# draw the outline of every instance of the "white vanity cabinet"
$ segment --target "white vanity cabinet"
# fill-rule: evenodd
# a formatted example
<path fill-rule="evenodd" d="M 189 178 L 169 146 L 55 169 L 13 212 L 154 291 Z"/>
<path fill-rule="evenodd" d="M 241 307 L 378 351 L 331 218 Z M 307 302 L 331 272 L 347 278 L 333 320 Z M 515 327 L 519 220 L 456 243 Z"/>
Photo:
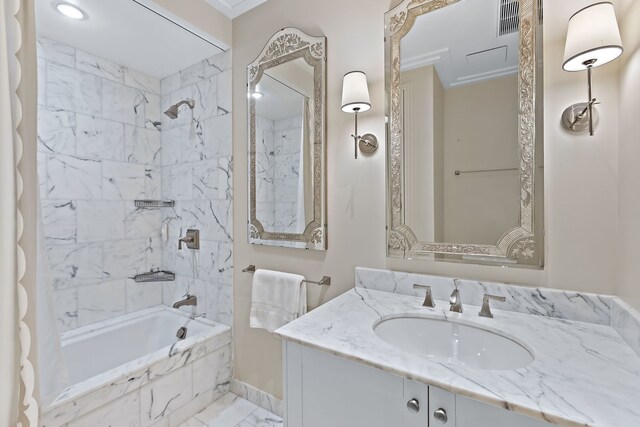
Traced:
<path fill-rule="evenodd" d="M 388 373 L 384 371 L 290 342 L 284 342 L 285 405 L 285 427 L 515 427 L 548 427 L 550 424 L 482 403 Z"/>

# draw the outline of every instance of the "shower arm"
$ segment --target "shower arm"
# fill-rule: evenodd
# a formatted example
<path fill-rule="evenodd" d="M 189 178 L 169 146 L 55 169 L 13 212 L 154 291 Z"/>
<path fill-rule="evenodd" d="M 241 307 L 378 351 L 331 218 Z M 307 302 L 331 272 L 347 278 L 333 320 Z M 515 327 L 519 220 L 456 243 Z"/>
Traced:
<path fill-rule="evenodd" d="M 173 107 L 178 108 L 181 106 L 186 104 L 190 109 L 194 109 L 195 105 L 195 101 L 193 100 L 183 100 L 174 105 Z"/>

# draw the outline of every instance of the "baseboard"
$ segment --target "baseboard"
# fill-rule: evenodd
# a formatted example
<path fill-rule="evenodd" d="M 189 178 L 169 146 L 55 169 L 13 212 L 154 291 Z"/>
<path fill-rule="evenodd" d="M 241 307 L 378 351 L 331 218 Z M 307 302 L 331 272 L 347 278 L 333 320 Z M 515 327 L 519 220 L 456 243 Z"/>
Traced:
<path fill-rule="evenodd" d="M 262 408 L 271 412 L 281 417 L 283 416 L 283 401 L 274 396 L 245 383 L 234 378 L 231 382 L 231 392 L 257 405 Z"/>

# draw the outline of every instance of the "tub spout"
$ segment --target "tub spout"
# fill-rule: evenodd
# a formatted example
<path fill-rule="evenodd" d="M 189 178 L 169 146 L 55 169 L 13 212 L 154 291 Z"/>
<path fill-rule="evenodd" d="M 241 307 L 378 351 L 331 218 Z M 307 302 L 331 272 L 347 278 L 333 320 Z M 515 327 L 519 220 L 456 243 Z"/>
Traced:
<path fill-rule="evenodd" d="M 183 306 L 196 306 L 197 304 L 197 297 L 189 294 L 187 294 L 183 300 L 176 302 L 173 306 L 173 308 L 177 309 Z"/>

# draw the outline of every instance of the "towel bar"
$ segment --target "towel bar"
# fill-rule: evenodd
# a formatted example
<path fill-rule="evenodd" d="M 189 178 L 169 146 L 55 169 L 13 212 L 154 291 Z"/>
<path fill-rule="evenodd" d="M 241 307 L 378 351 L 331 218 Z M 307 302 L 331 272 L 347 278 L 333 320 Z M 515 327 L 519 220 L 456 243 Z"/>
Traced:
<path fill-rule="evenodd" d="M 303 280 L 302 283 L 317 284 L 315 285 L 326 286 L 330 286 L 331 282 L 331 277 L 326 276 L 322 276 L 324 277 L 319 281 Z M 256 269 L 255 265 L 249 265 L 248 267 L 242 270 L 242 272 L 249 273 L 255 273 Z"/>

